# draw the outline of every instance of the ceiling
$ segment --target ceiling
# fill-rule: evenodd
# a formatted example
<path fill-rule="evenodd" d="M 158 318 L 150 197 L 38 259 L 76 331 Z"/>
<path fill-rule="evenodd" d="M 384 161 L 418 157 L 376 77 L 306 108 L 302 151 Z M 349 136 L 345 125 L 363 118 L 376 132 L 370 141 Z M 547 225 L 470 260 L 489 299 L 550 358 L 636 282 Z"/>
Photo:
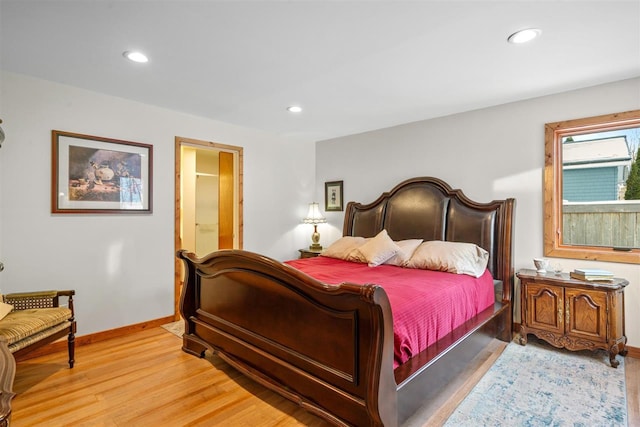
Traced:
<path fill-rule="evenodd" d="M 640 0 L 627 1 L 524 1 L 520 0 L 428 1 L 240 1 L 140 0 L 134 1 L 0 0 L 0 65 L 2 69 L 238 125 L 307 140 L 327 139 L 599 84 L 640 76 Z M 511 45 L 505 39 L 516 30 L 532 27 L 543 29 L 541 37 L 526 45 Z M 143 50 L 151 60 L 146 64 L 135 64 L 123 58 L 123 50 Z M 285 109 L 295 103 L 305 108 L 301 114 L 291 114 Z"/>

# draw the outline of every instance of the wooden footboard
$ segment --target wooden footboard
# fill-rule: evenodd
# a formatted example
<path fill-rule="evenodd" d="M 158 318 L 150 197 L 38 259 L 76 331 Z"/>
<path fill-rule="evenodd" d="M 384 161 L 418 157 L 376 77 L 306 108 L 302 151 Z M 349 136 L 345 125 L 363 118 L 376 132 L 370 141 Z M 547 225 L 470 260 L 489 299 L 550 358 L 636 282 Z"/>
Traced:
<path fill-rule="evenodd" d="M 286 265 L 253 253 L 237 250 L 217 252 L 200 259 L 185 251 L 178 251 L 178 257 L 184 261 L 186 275 L 181 297 L 181 313 L 186 323 L 182 350 L 201 356 L 209 349 L 246 375 L 336 425 L 379 426 L 393 426 L 397 424 L 396 384 L 393 375 L 393 329 L 390 305 L 383 288 L 373 285 L 325 285 Z"/>

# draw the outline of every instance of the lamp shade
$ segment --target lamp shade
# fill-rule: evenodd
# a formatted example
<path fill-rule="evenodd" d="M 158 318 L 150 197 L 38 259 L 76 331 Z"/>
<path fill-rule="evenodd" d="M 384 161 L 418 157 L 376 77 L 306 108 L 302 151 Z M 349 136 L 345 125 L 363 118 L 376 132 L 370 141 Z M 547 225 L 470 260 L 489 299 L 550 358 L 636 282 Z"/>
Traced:
<path fill-rule="evenodd" d="M 319 205 L 317 202 L 309 203 L 309 210 L 307 216 L 303 219 L 303 223 L 310 224 L 318 224 L 327 222 L 326 218 L 324 218 L 320 212 Z"/>

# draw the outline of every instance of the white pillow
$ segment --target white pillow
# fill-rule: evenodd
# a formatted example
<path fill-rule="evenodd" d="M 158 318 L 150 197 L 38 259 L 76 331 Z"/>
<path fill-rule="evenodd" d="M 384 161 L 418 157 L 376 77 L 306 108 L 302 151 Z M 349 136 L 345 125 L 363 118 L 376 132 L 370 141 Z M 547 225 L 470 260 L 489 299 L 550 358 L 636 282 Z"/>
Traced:
<path fill-rule="evenodd" d="M 0 302 L 0 320 L 2 319 L 13 310 L 13 305 L 2 302 Z"/>
<path fill-rule="evenodd" d="M 398 253 L 400 248 L 388 235 L 387 231 L 383 229 L 382 231 L 378 233 L 375 237 L 369 240 L 354 251 L 362 254 L 368 264 L 369 267 L 374 267 L 380 265 Z"/>
<path fill-rule="evenodd" d="M 407 239 L 409 240 L 396 241 L 395 243 L 399 246 L 400 250 L 391 258 L 384 262 L 384 264 L 393 265 L 403 267 L 408 261 L 411 257 L 415 251 L 423 241 L 422 239 Z"/>
<path fill-rule="evenodd" d="M 333 243 L 321 253 L 321 256 L 331 257 L 344 260 L 348 260 L 349 255 L 352 251 L 360 246 L 365 243 L 366 239 L 362 237 L 344 236 Z"/>
<path fill-rule="evenodd" d="M 405 266 L 409 268 L 424 269 L 449 272 L 459 274 L 466 274 L 476 277 L 480 277 L 486 269 L 489 255 L 487 251 L 471 243 L 439 241 L 428 241 L 421 244 L 416 250 L 411 258 Z"/>

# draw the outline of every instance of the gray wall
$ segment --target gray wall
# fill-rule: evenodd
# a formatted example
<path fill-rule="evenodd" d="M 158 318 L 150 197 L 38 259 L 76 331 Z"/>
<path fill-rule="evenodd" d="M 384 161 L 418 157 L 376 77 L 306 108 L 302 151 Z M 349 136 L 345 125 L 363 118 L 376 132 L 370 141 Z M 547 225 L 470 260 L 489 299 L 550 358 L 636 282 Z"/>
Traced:
<path fill-rule="evenodd" d="M 277 136 L 59 84 L 4 72 L 0 76 L 0 92 L 2 125 L 7 137 L 0 152 L 0 259 L 6 266 L 0 277 L 0 289 L 3 293 L 48 289 L 76 289 L 78 336 L 173 315 L 174 267 L 174 137 L 178 136 L 244 147 L 244 248 L 283 260 L 297 257 L 297 249 L 306 245 L 312 230 L 300 223 L 315 196 L 314 143 L 310 141 L 290 140 Z M 51 129 L 153 144 L 153 213 L 130 215 L 52 215 L 50 210 L 51 168 Z"/>

